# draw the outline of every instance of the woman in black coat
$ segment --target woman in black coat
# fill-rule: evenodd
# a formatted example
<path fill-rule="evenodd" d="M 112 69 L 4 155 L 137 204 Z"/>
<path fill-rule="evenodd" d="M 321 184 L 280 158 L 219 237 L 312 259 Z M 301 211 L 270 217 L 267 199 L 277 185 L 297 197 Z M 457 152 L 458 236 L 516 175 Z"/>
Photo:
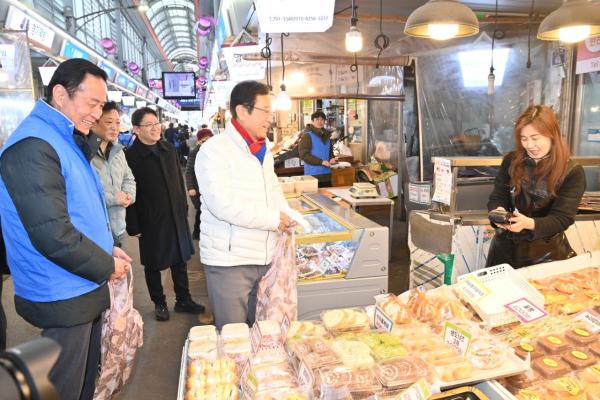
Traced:
<path fill-rule="evenodd" d="M 189 291 L 186 261 L 195 253 L 187 219 L 187 202 L 186 193 L 175 147 L 160 138 L 160 123 L 154 110 L 146 107 L 135 111 L 132 116 L 133 129 L 138 139 L 126 152 L 126 159 L 136 180 L 137 191 L 136 202 L 127 209 L 126 219 L 128 235 L 139 236 L 140 258 L 145 268 L 146 280 L 152 301 L 155 303 L 155 318 L 161 321 L 170 319 L 161 282 L 160 271 L 170 267 L 176 294 L 175 312 L 199 313 L 204 311 L 204 307 L 192 301 Z"/>
<path fill-rule="evenodd" d="M 509 220 L 505 223 L 495 223 L 498 232 L 493 239 L 488 253 L 487 267 L 509 262 L 514 269 L 544 262 L 562 260 L 575 255 L 564 233 L 573 222 L 586 185 L 583 168 L 569 159 L 570 154 L 567 146 L 560 134 L 559 125 L 554 112 L 546 106 L 531 106 L 518 118 L 515 127 L 515 150 L 505 156 L 488 203 L 488 210 L 503 214 L 508 212 Z"/>

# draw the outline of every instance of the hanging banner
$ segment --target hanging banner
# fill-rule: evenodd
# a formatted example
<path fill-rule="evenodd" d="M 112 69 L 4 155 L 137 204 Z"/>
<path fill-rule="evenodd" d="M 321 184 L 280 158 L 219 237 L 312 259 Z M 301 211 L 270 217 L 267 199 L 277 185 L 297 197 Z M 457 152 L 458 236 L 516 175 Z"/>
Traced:
<path fill-rule="evenodd" d="M 600 71 L 600 36 L 595 36 L 579 43 L 577 51 L 576 74 L 582 74 L 596 71 Z"/>
<path fill-rule="evenodd" d="M 309 32 L 323 32 L 327 30 L 332 26 L 335 0 L 257 0 L 255 2 L 261 33 L 268 33 Z"/>
<path fill-rule="evenodd" d="M 27 30 L 29 41 L 48 50 L 52 49 L 52 45 L 55 35 L 53 29 L 42 23 L 30 17 L 25 13 L 19 9 L 11 5 L 9 8 L 4 27 L 5 29 L 21 31 Z"/>
<path fill-rule="evenodd" d="M 240 82 L 246 80 L 261 80 L 265 78 L 266 64 L 265 60 L 255 61 L 250 61 L 243 58 L 246 54 L 260 53 L 261 49 L 260 45 L 256 44 L 237 44 L 233 45 L 222 45 L 221 50 L 226 62 L 229 73 L 230 81 Z"/>

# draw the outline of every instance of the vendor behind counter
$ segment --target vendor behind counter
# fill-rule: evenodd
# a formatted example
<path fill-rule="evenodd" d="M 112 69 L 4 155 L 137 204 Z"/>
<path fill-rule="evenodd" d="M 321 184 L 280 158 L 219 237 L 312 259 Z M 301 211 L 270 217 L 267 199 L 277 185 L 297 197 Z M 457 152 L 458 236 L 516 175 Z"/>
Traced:
<path fill-rule="evenodd" d="M 298 147 L 300 159 L 304 161 L 304 174 L 314 176 L 319 182 L 319 187 L 327 187 L 331 186 L 331 165 L 338 162 L 333 153 L 333 147 L 331 141 L 331 133 L 324 129 L 326 118 L 325 114 L 321 111 L 316 111 L 311 116 L 312 124 L 308 124 L 301 139 Z"/>
<path fill-rule="evenodd" d="M 507 224 L 494 224 L 498 233 L 493 237 L 488 256 L 487 267 L 505 263 L 517 268 L 545 262 L 563 260 L 576 255 L 569 243 L 564 233 L 573 222 L 580 202 L 586 187 L 585 174 L 582 166 L 569 159 L 570 155 L 567 145 L 562 138 L 556 116 L 550 108 L 545 106 L 530 106 L 516 121 L 514 134 L 516 150 L 506 155 L 503 161 L 488 203 L 488 210 L 510 211 L 512 215 Z"/>

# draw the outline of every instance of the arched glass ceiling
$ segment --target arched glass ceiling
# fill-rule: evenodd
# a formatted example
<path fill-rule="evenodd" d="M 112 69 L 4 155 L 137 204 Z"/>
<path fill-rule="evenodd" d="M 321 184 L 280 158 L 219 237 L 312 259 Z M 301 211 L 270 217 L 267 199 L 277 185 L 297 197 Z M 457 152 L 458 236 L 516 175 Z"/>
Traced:
<path fill-rule="evenodd" d="M 150 3 L 150 8 L 146 14 L 168 58 L 172 60 L 185 61 L 197 61 L 196 42 L 197 38 L 193 31 L 193 27 L 195 23 L 194 4 L 193 0 L 158 0 Z"/>

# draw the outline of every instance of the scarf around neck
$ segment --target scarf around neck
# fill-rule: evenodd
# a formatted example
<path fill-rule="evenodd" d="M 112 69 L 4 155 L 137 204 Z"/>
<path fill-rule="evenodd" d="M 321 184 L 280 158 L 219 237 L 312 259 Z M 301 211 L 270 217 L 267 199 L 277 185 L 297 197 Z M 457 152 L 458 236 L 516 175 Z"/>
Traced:
<path fill-rule="evenodd" d="M 232 119 L 231 121 L 233 125 L 238 132 L 246 142 L 249 148 L 251 153 L 259 160 L 262 165 L 266 151 L 266 141 L 264 138 L 257 141 L 253 139 L 245 129 L 235 120 L 237 119 Z"/>

